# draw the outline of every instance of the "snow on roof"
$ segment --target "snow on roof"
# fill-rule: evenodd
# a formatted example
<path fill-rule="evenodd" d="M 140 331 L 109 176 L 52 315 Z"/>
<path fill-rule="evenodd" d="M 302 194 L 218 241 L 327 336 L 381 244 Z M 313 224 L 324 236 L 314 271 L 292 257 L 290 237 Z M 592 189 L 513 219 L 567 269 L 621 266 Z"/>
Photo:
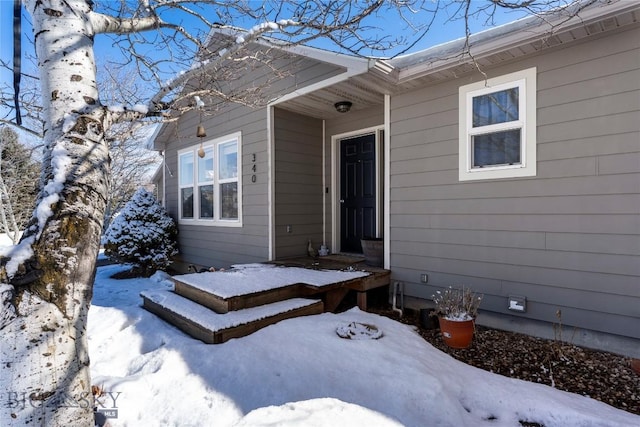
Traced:
<path fill-rule="evenodd" d="M 544 14 L 532 15 L 492 28 L 470 35 L 468 41 L 469 46 L 482 50 L 482 46 L 489 46 L 493 49 L 507 48 L 514 44 L 521 44 L 524 40 L 537 39 L 578 26 L 585 26 L 594 21 L 605 19 L 610 16 L 629 12 L 631 10 L 639 8 L 640 4 L 636 2 L 592 3 L 577 1 L 572 3 L 567 7 L 555 9 Z M 387 62 L 397 69 L 406 69 L 426 62 L 439 60 L 461 53 L 467 43 L 467 39 L 464 37 L 443 43 L 421 51 L 397 57 Z"/>

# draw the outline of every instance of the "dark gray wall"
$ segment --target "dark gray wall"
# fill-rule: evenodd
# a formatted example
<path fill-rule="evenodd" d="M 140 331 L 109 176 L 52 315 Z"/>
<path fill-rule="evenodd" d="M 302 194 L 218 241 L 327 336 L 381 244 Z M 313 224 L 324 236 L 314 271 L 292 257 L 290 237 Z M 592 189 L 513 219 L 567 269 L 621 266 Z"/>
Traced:
<path fill-rule="evenodd" d="M 274 112 L 274 132 L 275 138 L 274 161 L 275 169 L 274 173 L 275 257 L 279 258 L 306 255 L 308 240 L 317 248 L 322 240 L 322 203 L 323 199 L 322 186 L 322 121 L 320 120 L 276 108 Z"/>
<path fill-rule="evenodd" d="M 511 294 L 527 296 L 528 312 L 518 316 L 558 323 L 558 309 L 563 324 L 640 339 L 640 31 L 636 28 L 552 51 L 485 71 L 491 77 L 536 66 L 538 70 L 537 121 L 538 176 L 532 178 L 469 182 L 458 182 L 458 86 L 484 78 L 478 74 L 392 97 L 390 218 L 391 268 L 394 279 L 406 282 L 406 295 L 428 299 L 440 287 L 465 284 L 485 294 L 481 309 L 507 313 L 507 296 Z M 420 273 L 429 273 L 429 283 L 420 283 Z"/>

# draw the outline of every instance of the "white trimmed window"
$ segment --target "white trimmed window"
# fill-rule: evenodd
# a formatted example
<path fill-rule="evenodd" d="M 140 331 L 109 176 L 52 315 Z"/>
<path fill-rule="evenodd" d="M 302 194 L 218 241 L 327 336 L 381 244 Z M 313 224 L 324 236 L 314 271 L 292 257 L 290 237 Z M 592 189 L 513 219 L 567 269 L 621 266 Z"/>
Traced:
<path fill-rule="evenodd" d="M 193 146 L 178 152 L 179 212 L 179 219 L 181 223 L 192 223 L 202 225 L 233 226 L 241 226 L 242 211 L 241 200 L 241 136 L 239 132 L 234 134 L 208 141 L 200 145 Z"/>
<path fill-rule="evenodd" d="M 459 87 L 459 181 L 536 176 L 536 68 L 531 68 L 522 71 Z"/>

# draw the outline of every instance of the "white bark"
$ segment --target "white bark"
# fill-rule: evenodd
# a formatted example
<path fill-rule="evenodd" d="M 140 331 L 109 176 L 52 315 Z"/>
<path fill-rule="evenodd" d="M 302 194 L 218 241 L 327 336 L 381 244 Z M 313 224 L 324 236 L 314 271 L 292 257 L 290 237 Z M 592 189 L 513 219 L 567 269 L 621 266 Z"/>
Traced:
<path fill-rule="evenodd" d="M 47 148 L 43 168 L 43 188 L 36 212 L 11 264 L 6 267 L 13 285 L 16 316 L 2 331 L 2 384 L 15 384 L 16 404 L 1 406 L 0 425 L 83 426 L 93 425 L 93 401 L 90 391 L 89 363 L 85 330 L 92 289 L 106 197 L 106 180 L 108 169 L 108 152 L 103 140 L 107 115 L 98 98 L 93 50 L 93 30 L 88 17 L 90 10 L 88 3 L 81 0 L 29 0 L 24 3 L 32 17 L 42 92 L 45 97 L 45 144 Z"/>
<path fill-rule="evenodd" d="M 79 317 L 74 322 L 64 315 L 52 304 L 43 300 L 36 295 L 24 292 L 19 309 L 20 315 L 3 330 L 1 354 L 3 363 L 0 373 L 3 384 L 11 384 L 12 388 L 4 390 L 0 421 L 5 425 L 66 426 L 93 426 L 93 401 L 90 390 L 87 345 L 83 338 L 85 317 Z"/>

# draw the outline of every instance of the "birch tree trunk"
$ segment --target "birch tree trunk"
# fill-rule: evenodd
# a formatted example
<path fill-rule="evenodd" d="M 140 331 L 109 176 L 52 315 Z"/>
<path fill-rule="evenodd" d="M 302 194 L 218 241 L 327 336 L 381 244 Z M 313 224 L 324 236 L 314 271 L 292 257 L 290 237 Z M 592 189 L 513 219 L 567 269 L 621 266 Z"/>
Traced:
<path fill-rule="evenodd" d="M 13 290 L 13 320 L 3 319 L 1 375 L 16 389 L 8 391 L 8 402 L 1 407 L 0 425 L 94 426 L 86 331 L 86 323 L 91 297 L 106 198 L 109 161 L 104 135 L 106 111 L 99 103 L 93 47 L 93 30 L 88 19 L 91 6 L 84 0 L 29 0 L 24 3 L 32 17 L 37 56 L 46 111 L 45 152 L 42 179 L 43 188 L 31 223 L 6 268 Z"/>

